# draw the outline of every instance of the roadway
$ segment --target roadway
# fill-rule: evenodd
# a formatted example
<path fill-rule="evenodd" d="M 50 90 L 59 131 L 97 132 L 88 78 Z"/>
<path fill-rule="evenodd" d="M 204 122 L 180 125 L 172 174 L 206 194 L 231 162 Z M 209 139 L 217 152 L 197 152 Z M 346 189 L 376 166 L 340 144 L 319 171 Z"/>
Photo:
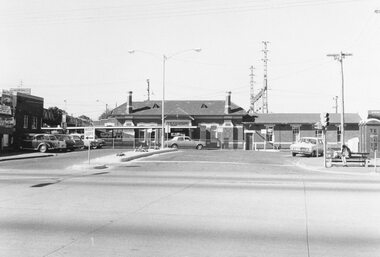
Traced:
<path fill-rule="evenodd" d="M 60 154 L 47 158 L 2 162 L 0 168 L 0 256 L 293 256 L 313 257 L 340 256 L 380 256 L 380 207 L 378 201 L 380 194 L 380 179 L 375 176 L 354 176 L 313 172 L 295 167 L 295 159 L 285 152 L 273 153 L 268 152 L 190 150 L 157 155 L 130 162 L 108 164 L 106 169 L 93 169 L 86 167 L 87 151 Z M 92 152 L 94 158 L 115 153 L 121 150 L 97 150 Z"/>

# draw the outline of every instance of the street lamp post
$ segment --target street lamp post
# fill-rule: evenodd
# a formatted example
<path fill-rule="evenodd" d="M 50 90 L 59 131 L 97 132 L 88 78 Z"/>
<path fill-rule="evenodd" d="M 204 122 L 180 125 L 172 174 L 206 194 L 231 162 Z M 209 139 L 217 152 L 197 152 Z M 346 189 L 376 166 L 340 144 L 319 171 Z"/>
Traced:
<path fill-rule="evenodd" d="M 98 99 L 97 98 L 96 102 L 100 102 L 104 104 L 105 104 L 106 109 L 105 110 L 106 118 L 108 114 L 108 104 L 103 102 L 104 101 L 102 101 Z"/>
<path fill-rule="evenodd" d="M 173 57 L 186 52 L 191 51 L 199 52 L 202 50 L 199 48 L 196 48 L 192 49 L 188 49 L 177 52 L 169 56 L 168 56 L 164 54 L 163 57 L 162 61 L 163 67 L 162 71 L 163 73 L 162 95 L 162 101 L 161 106 L 162 104 L 161 121 L 162 125 L 161 127 L 162 131 L 161 136 L 161 148 L 162 150 L 164 148 L 165 134 L 165 86 L 166 80 L 165 82 L 166 76 L 166 64 L 167 60 Z M 138 50 L 130 50 L 128 51 L 131 55 L 132 54 L 138 51 L 138 52 L 147 53 L 145 54 L 155 55 L 149 52 Z"/>

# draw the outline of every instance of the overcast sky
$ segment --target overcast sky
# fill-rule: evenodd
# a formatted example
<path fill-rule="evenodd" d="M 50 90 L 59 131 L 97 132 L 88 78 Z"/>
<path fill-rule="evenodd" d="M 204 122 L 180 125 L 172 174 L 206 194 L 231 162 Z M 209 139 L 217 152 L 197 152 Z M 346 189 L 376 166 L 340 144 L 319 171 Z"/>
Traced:
<path fill-rule="evenodd" d="M 249 109 L 250 65 L 255 67 L 255 93 L 263 86 L 263 40 L 268 41 L 268 81 L 269 91 L 268 102 L 269 112 L 334 112 L 334 96 L 341 96 L 341 76 L 339 62 L 325 55 L 342 52 L 354 54 L 344 60 L 345 96 L 345 111 L 364 114 L 370 109 L 380 109 L 380 15 L 374 12 L 380 8 L 379 0 L 274 0 L 270 1 L 258 0 L 85 0 L 0 0 L 0 88 L 6 89 L 20 86 L 32 89 L 32 94 L 45 98 L 45 108 L 52 106 L 66 107 L 69 114 L 83 115 L 96 118 L 104 111 L 106 103 L 112 108 L 125 102 L 129 91 L 133 91 L 133 101 L 147 100 L 147 79 L 150 79 L 151 99 L 162 99 L 162 54 L 170 56 L 181 51 L 196 48 L 202 48 L 201 52 L 186 51 L 169 59 L 166 66 L 166 99 L 177 100 L 224 100 L 226 91 L 232 91 L 232 101 L 245 109 Z M 132 49 L 140 50 L 131 55 L 127 52 Z"/>

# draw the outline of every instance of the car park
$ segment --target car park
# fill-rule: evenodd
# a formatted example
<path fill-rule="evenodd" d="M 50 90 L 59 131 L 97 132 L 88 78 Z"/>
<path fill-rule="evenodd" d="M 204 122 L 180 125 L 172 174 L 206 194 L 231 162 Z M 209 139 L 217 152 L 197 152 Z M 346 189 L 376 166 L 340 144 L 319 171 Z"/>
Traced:
<path fill-rule="evenodd" d="M 199 150 L 203 149 L 206 145 L 205 141 L 197 140 L 192 140 L 190 137 L 186 136 L 176 136 L 171 139 L 165 142 L 165 146 L 172 148 L 193 148 Z"/>
<path fill-rule="evenodd" d="M 297 154 L 301 154 L 307 156 L 311 156 L 316 157 L 320 155 L 323 155 L 323 142 L 321 138 L 313 137 L 302 137 L 295 143 L 290 146 L 290 151 L 291 149 L 292 156 L 296 156 Z"/>
<path fill-rule="evenodd" d="M 55 136 L 47 134 L 24 134 L 21 140 L 20 149 L 35 150 L 39 151 L 43 153 L 49 150 L 59 149 L 62 145 L 59 142 Z"/>

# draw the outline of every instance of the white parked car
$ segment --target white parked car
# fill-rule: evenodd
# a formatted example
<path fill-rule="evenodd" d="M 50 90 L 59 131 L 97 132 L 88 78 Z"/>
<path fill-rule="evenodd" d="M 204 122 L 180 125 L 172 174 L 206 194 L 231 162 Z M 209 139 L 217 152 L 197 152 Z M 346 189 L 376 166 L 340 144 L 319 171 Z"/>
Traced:
<path fill-rule="evenodd" d="M 299 141 L 295 143 L 290 146 L 290 151 L 291 149 L 292 156 L 296 156 L 296 154 L 300 154 L 310 156 L 317 157 L 315 156 L 323 155 L 323 142 L 321 138 L 313 137 L 302 137 L 302 138 L 298 140 Z"/>
<path fill-rule="evenodd" d="M 177 136 L 165 142 L 165 146 L 167 147 L 174 148 L 194 148 L 198 150 L 200 150 L 206 146 L 206 144 L 204 141 L 198 140 L 192 140 L 190 137 L 186 136 Z"/>

